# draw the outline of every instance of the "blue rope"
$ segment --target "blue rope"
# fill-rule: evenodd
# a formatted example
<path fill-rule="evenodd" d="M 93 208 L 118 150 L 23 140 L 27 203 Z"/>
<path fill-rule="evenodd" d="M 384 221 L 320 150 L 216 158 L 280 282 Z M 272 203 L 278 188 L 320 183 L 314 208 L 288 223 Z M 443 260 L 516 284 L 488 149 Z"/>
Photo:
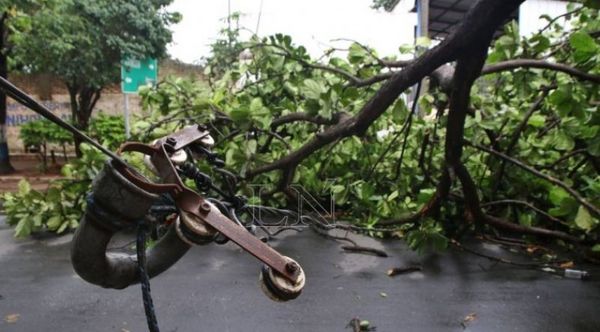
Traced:
<path fill-rule="evenodd" d="M 136 243 L 138 266 L 138 270 L 142 292 L 144 309 L 147 320 L 148 328 L 150 332 L 159 332 L 159 330 L 155 310 L 152 299 L 149 278 L 147 273 L 146 250 L 146 226 L 144 221 L 140 221 L 138 225 Z"/>

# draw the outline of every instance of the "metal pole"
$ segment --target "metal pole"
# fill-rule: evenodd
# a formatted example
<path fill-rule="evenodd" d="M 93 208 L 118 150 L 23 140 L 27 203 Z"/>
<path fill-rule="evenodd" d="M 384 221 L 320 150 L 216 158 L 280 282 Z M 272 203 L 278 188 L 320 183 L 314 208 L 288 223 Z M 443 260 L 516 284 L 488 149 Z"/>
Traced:
<path fill-rule="evenodd" d="M 125 135 L 126 139 L 129 139 L 130 137 L 130 132 L 129 113 L 129 97 L 128 99 L 129 94 L 128 93 L 124 93 L 124 108 L 125 128 Z"/>
<path fill-rule="evenodd" d="M 417 26 L 418 26 L 417 37 L 428 37 L 429 19 L 429 0 L 419 0 L 417 4 L 417 17 L 418 21 Z"/>
<path fill-rule="evenodd" d="M 430 0 L 417 0 L 417 35 L 415 41 L 416 43 L 416 39 L 422 37 L 429 37 L 428 28 L 429 30 L 429 12 Z M 421 80 L 421 95 L 425 95 L 428 90 L 428 83 L 425 78 Z M 416 45 L 415 54 L 416 57 L 420 56 L 421 54 L 425 52 L 426 48 L 417 46 Z M 416 115 L 421 116 L 421 117 L 425 115 L 421 111 L 419 106 L 417 102 Z M 419 95 L 414 88 L 412 94 L 414 99 L 418 98 Z"/>

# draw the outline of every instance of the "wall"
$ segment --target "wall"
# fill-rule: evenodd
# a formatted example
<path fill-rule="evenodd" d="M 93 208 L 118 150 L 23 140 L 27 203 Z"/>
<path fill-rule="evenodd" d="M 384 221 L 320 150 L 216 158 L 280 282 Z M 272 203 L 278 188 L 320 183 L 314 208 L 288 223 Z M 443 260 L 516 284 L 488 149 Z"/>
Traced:
<path fill-rule="evenodd" d="M 70 120 L 71 116 L 70 105 L 70 98 L 63 82 L 48 74 L 28 75 L 14 74 L 9 76 L 9 80 L 35 98 L 54 113 L 65 120 Z M 24 152 L 24 146 L 19 137 L 20 126 L 30 121 L 39 119 L 42 117 L 8 97 L 6 126 L 8 143 L 11 153 L 17 153 Z M 122 115 L 124 111 L 124 96 L 117 85 L 105 88 L 94 110 L 93 116 L 101 112 L 112 115 Z M 202 68 L 168 60 L 160 63 L 159 79 L 169 76 L 190 76 L 202 80 Z M 141 111 L 139 95 L 129 95 L 129 102 L 130 114 L 139 114 Z"/>

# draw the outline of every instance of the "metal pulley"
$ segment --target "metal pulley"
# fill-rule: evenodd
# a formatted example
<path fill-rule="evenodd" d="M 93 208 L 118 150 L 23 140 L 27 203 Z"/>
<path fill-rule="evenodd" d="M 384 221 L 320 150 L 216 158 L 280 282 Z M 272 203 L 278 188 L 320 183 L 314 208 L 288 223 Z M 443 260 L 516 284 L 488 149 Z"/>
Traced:
<path fill-rule="evenodd" d="M 259 276 L 259 280 L 262 291 L 272 300 L 282 302 L 291 300 L 297 298 L 304 288 L 306 278 L 303 270 L 299 264 L 294 260 L 286 256 L 283 257 L 288 261 L 286 268 L 298 274 L 295 281 L 291 281 L 272 269 L 268 265 L 263 265 Z"/>
<path fill-rule="evenodd" d="M 196 142 L 200 142 L 200 146 L 210 145 L 211 139 L 205 139 L 209 134 L 200 127 L 189 127 L 157 141 L 152 145 L 132 142 L 126 143 L 121 147 L 120 152 L 139 152 L 145 154 L 145 159 L 151 163 L 156 174 L 160 176 L 162 183 L 152 183 L 131 172 L 126 168 L 121 169 L 123 175 L 139 187 L 153 193 L 168 193 L 172 196 L 179 211 L 179 215 L 175 223 L 176 232 L 182 241 L 190 245 L 195 244 L 205 244 L 213 241 L 218 237 L 223 237 L 233 242 L 265 264 L 261 272 L 262 288 L 269 297 L 281 301 L 285 301 L 298 297 L 305 284 L 305 276 L 304 272 L 298 263 L 290 258 L 282 255 L 254 236 L 243 227 L 227 217 L 213 204 L 197 193 L 186 187 L 179 176 L 176 165 L 181 165 L 184 161 L 180 151 L 187 146 Z"/>

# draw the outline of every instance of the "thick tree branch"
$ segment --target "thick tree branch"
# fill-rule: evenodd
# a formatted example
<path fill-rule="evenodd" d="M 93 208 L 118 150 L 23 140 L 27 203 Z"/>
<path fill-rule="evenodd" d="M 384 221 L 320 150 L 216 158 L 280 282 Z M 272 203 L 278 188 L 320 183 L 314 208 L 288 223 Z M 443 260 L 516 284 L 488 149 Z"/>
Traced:
<path fill-rule="evenodd" d="M 427 51 L 408 65 L 402 70 L 393 74 L 390 78 L 367 103 L 356 116 L 348 119 L 328 128 L 317 134 L 309 141 L 299 149 L 278 160 L 249 171 L 246 176 L 250 178 L 262 173 L 299 164 L 311 154 L 338 139 L 354 135 L 362 136 L 372 123 L 381 116 L 400 94 L 442 65 L 455 59 L 462 53 L 470 52 L 473 44 L 486 40 L 505 19 L 512 12 L 516 9 L 523 0 L 508 0 L 504 1 L 488 0 L 481 0 L 475 4 L 462 21 L 461 25 L 448 37 L 435 47 Z"/>
<path fill-rule="evenodd" d="M 580 239 L 562 232 L 535 227 L 528 227 L 509 222 L 486 214 L 481 209 L 477 188 L 464 164 L 460 160 L 462 153 L 463 140 L 464 122 L 467 112 L 471 86 L 486 57 L 487 43 L 484 48 L 476 49 L 472 53 L 458 60 L 454 80 L 455 87 L 451 95 L 446 138 L 446 161 L 461 183 L 464 196 L 466 212 L 465 216 L 467 220 L 482 222 L 497 227 L 528 234 L 558 238 L 577 243 Z"/>
<path fill-rule="evenodd" d="M 446 130 L 445 153 L 445 160 L 451 174 L 455 174 L 461 183 L 465 201 L 465 216 L 467 220 L 473 222 L 477 221 L 479 222 L 483 221 L 483 213 L 481 209 L 476 185 L 473 181 L 468 171 L 461 160 L 463 149 L 464 126 L 469 107 L 470 99 L 470 92 L 473 84 L 479 74 L 487 56 L 487 49 L 492 38 L 492 34 L 488 34 L 488 39 L 477 44 L 475 44 L 473 50 L 458 59 L 453 79 L 453 88 L 451 92 Z"/>
<path fill-rule="evenodd" d="M 515 223 L 508 222 L 499 218 L 487 215 L 484 216 L 486 223 L 493 226 L 498 228 L 502 228 L 510 231 L 522 234 L 529 234 L 539 236 L 562 239 L 567 241 L 577 243 L 582 241 L 579 238 L 560 231 L 550 230 L 544 228 L 523 226 Z"/>

